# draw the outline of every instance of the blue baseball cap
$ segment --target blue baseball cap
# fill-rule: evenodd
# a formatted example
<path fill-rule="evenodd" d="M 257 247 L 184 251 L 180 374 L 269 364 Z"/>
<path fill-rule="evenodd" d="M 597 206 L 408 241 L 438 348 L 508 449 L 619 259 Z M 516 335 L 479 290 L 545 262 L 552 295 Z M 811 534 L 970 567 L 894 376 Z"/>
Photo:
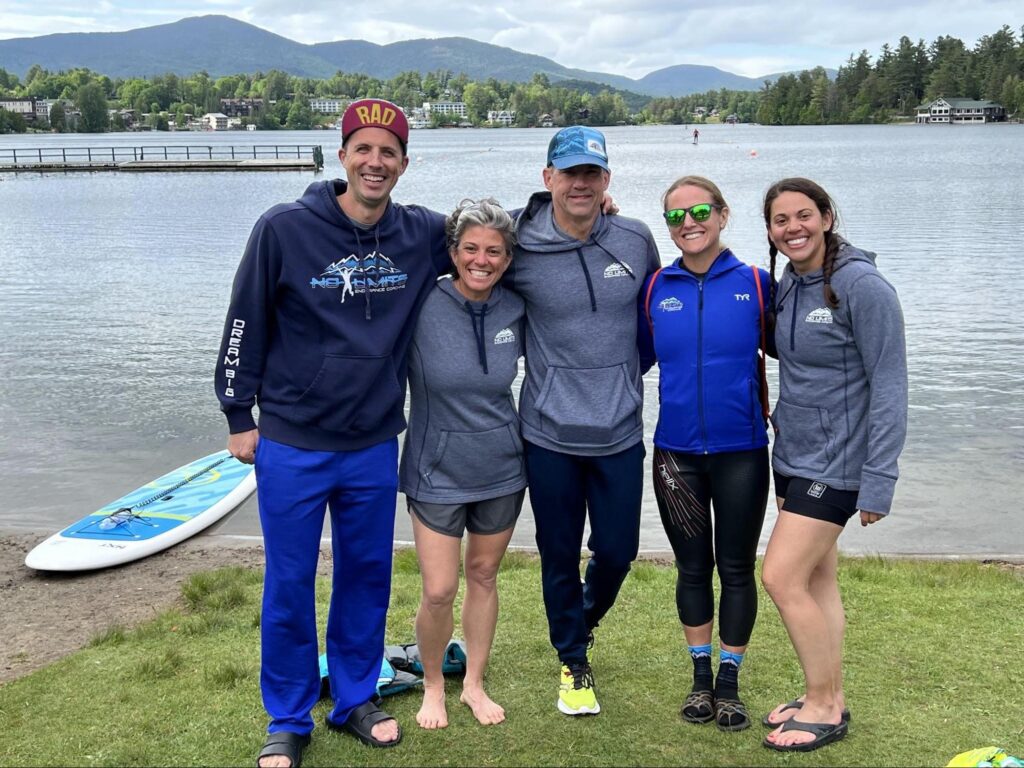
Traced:
<path fill-rule="evenodd" d="M 596 165 L 610 172 L 604 134 L 594 128 L 583 126 L 572 126 L 561 129 L 553 136 L 549 143 L 547 157 L 547 165 L 562 170 L 581 165 Z"/>

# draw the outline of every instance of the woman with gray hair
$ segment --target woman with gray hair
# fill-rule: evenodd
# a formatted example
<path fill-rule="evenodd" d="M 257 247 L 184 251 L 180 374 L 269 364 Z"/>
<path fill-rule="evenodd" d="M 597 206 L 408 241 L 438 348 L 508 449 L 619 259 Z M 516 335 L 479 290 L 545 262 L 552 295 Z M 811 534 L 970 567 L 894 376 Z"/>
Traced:
<path fill-rule="evenodd" d="M 411 409 L 400 469 L 400 488 L 407 496 L 422 579 L 422 596 L 416 619 L 416 637 L 424 674 L 424 697 L 416 722 L 429 730 L 448 726 L 442 663 L 453 629 L 453 605 L 458 589 L 462 534 L 468 529 L 465 562 L 466 589 L 462 609 L 462 627 L 466 642 L 467 667 L 460 699 L 483 725 L 504 721 L 504 709 L 488 697 L 482 685 L 498 617 L 497 573 L 524 500 L 526 481 L 519 424 L 511 389 L 522 353 L 524 300 L 497 284 L 511 261 L 514 242 L 514 220 L 491 198 L 463 201 L 447 219 L 446 229 L 453 268 L 450 277 L 442 277 L 423 305 L 408 357 Z"/>

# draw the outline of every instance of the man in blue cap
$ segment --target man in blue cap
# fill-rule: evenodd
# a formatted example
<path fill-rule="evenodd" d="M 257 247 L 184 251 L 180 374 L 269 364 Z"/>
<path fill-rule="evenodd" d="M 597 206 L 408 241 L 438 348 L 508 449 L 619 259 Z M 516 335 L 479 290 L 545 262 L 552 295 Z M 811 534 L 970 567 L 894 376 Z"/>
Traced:
<path fill-rule="evenodd" d="M 650 228 L 636 219 L 602 214 L 602 200 L 611 180 L 605 137 L 593 127 L 573 126 L 560 130 L 550 141 L 543 176 L 546 192 L 535 193 L 517 219 L 517 248 L 505 281 L 526 300 L 526 377 L 521 391 L 520 409 L 530 495 L 542 568 L 542 585 L 551 641 L 562 663 L 557 708 L 567 715 L 597 714 L 600 710 L 587 653 L 594 629 L 612 605 L 638 551 L 643 472 L 642 381 L 636 344 L 637 300 L 646 276 L 661 266 Z M 591 529 L 588 545 L 591 555 L 582 586 L 579 567 L 584 528 L 588 515 Z"/>

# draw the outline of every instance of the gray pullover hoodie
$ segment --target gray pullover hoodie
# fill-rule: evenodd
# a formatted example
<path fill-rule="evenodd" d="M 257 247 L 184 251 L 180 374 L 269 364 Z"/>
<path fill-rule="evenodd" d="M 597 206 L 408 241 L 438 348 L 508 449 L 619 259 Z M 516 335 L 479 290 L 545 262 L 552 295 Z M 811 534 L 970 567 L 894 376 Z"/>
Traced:
<path fill-rule="evenodd" d="M 494 498 L 517 492 L 527 486 L 518 422 L 511 390 L 522 351 L 524 303 L 520 297 L 496 285 L 486 302 L 473 302 L 460 295 L 451 279 L 442 278 L 425 300 L 411 344 L 408 361 L 411 406 L 400 470 L 400 489 L 410 498 L 429 503 L 458 504 Z"/>
<path fill-rule="evenodd" d="M 523 438 L 541 447 L 563 453 L 594 456 L 609 455 L 625 450 L 642 439 L 642 385 L 636 341 L 637 299 L 646 276 L 660 267 L 660 258 L 650 230 L 643 222 L 621 216 L 599 216 L 586 243 L 563 233 L 554 222 L 550 193 L 537 193 L 517 218 L 517 250 L 504 282 L 525 298 L 527 319 L 526 374 L 519 401 Z"/>
<path fill-rule="evenodd" d="M 829 309 L 823 296 L 823 275 L 820 270 L 800 276 L 787 264 L 777 293 L 775 336 L 780 364 L 780 394 L 772 419 L 776 431 L 772 467 L 782 475 L 816 480 L 839 490 L 858 491 L 857 509 L 888 515 L 898 474 L 897 460 L 905 442 L 908 405 L 907 367 L 903 317 L 896 291 L 875 268 L 875 254 L 859 250 L 841 239 L 831 283 L 840 303 L 836 310 Z"/>

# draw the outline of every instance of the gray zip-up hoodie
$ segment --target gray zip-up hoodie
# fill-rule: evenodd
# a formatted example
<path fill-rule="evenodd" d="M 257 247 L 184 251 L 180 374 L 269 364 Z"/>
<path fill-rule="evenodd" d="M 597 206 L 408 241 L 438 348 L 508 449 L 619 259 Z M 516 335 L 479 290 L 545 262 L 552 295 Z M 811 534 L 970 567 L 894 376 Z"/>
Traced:
<path fill-rule="evenodd" d="M 519 400 L 523 439 L 552 451 L 591 456 L 609 455 L 627 449 L 642 439 L 642 385 L 636 341 L 637 299 L 646 276 L 660 267 L 660 258 L 650 230 L 643 222 L 621 216 L 599 216 L 586 243 L 563 233 L 554 222 L 550 193 L 537 193 L 517 218 L 517 253 L 505 276 L 506 285 L 520 294 L 527 304 L 526 375 Z"/>
<path fill-rule="evenodd" d="M 777 431 L 773 453 L 773 468 L 781 474 L 819 481 L 840 490 L 859 491 L 857 509 L 888 515 L 898 474 L 897 460 L 905 442 L 908 405 L 907 367 L 903 317 L 896 291 L 875 268 L 875 255 L 841 241 L 831 282 L 840 303 L 834 311 L 824 301 L 822 271 L 799 275 L 787 264 L 776 298 L 776 341 L 780 364 L 780 394 L 772 419 Z"/>
<path fill-rule="evenodd" d="M 451 279 L 442 278 L 425 300 L 411 344 L 408 361 L 411 406 L 400 470 L 400 489 L 410 497 L 422 502 L 458 504 L 494 498 L 516 492 L 527 486 L 517 419 L 511 388 L 522 352 L 524 303 L 520 297 L 496 285 L 486 302 L 473 302 L 460 295 Z"/>

